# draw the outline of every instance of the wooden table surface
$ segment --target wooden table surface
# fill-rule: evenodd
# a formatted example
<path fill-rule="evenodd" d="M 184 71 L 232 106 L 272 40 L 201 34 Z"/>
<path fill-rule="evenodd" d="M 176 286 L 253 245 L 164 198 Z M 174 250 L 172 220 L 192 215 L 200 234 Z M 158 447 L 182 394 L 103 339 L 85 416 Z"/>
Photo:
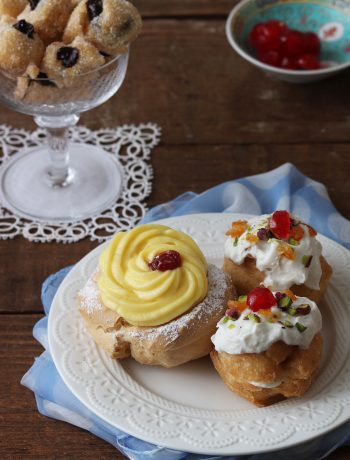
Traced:
<path fill-rule="evenodd" d="M 235 0 L 135 0 L 144 17 L 143 33 L 132 48 L 131 59 L 125 83 L 117 95 L 100 107 L 83 115 L 80 122 L 90 128 L 113 127 L 123 123 L 156 122 L 163 128 L 162 143 L 153 151 L 154 187 L 148 202 L 149 207 L 168 200 L 187 190 L 199 192 L 224 181 L 269 170 L 289 161 L 312 178 L 325 184 L 334 204 L 345 217 L 350 218 L 350 111 L 349 70 L 334 78 L 305 86 L 283 83 L 266 76 L 235 54 L 226 41 L 224 31 L 225 19 Z M 43 349 L 32 337 L 32 327 L 43 314 L 40 298 L 40 286 L 45 277 L 63 267 L 76 262 L 97 244 L 87 240 L 71 245 L 30 243 L 21 238 L 0 242 L 0 383 L 0 459 L 77 458 L 123 459 L 112 447 L 84 430 L 38 415 L 32 392 L 20 386 L 19 380 Z M 32 129 L 34 124 L 30 117 L 1 108 L 0 123 Z M 327 458 L 334 460 L 350 458 L 350 448 L 341 448 Z"/>

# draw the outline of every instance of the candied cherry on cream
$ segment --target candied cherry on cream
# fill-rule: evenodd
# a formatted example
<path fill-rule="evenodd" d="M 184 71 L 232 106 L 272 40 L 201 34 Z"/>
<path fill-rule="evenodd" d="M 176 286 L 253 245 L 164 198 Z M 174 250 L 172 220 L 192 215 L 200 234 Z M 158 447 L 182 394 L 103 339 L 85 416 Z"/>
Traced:
<path fill-rule="evenodd" d="M 255 25 L 251 31 L 249 35 L 249 42 L 253 48 L 260 52 L 267 51 L 279 50 L 281 46 L 281 42 L 280 39 L 286 28 L 285 24 L 283 22 L 276 20 L 271 20 L 264 23 L 260 23 Z"/>
<path fill-rule="evenodd" d="M 157 270 L 163 272 L 169 270 L 173 270 L 182 266 L 182 262 L 180 253 L 174 250 L 170 250 L 166 251 L 160 253 L 153 258 L 148 264 L 149 268 L 153 271 Z"/>
<path fill-rule="evenodd" d="M 270 229 L 275 236 L 279 239 L 288 239 L 290 235 L 291 229 L 291 220 L 288 211 L 275 211 L 272 215 L 269 221 L 269 225 Z"/>
<path fill-rule="evenodd" d="M 252 311 L 255 312 L 262 309 L 269 309 L 277 304 L 276 299 L 272 293 L 267 287 L 259 286 L 250 291 L 247 296 L 247 304 Z"/>

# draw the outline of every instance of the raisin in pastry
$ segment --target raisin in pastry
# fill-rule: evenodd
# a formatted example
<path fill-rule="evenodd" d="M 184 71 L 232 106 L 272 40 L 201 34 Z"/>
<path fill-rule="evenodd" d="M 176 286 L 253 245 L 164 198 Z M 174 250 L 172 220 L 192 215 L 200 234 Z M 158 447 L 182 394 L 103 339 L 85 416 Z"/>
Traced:
<path fill-rule="evenodd" d="M 97 47 L 101 51 L 108 54 L 113 54 L 126 52 L 130 43 L 137 37 L 142 23 L 141 18 L 137 10 L 130 2 L 123 0 L 85 0 L 80 2 L 73 12 L 70 18 L 64 33 L 63 41 L 68 44 L 72 39 L 78 35 L 83 36 Z"/>
<path fill-rule="evenodd" d="M 17 21 L 6 16 L 6 23 L 4 20 L 0 25 L 0 68 L 16 76 L 23 74 L 30 64 L 40 65 L 41 60 L 45 52 L 45 48 L 43 43 L 32 24 L 24 20 Z"/>
<path fill-rule="evenodd" d="M 97 68 L 104 64 L 105 59 L 93 45 L 85 40 L 81 37 L 77 37 L 68 45 L 61 42 L 55 42 L 48 46 L 42 64 L 42 71 L 47 75 L 49 79 L 56 81 L 58 86 L 71 86 L 74 82 L 74 78 Z"/>
<path fill-rule="evenodd" d="M 32 24 L 37 32 L 46 44 L 47 44 L 55 40 L 61 39 L 64 30 L 72 10 L 73 10 L 73 5 L 71 0 L 30 0 L 29 3 L 19 17 L 19 19 L 23 19 Z"/>

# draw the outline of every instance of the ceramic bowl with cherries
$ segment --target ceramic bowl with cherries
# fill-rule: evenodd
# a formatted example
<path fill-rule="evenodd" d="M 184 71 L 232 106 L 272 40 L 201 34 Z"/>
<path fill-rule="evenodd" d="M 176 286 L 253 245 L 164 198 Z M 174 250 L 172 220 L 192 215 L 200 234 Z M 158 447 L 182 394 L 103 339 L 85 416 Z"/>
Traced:
<path fill-rule="evenodd" d="M 259 68 L 283 80 L 296 83 L 306 83 L 322 79 L 333 75 L 350 66 L 350 0 L 317 0 L 308 2 L 304 0 L 242 0 L 231 12 L 226 23 L 226 32 L 227 38 L 233 49 L 245 59 Z"/>

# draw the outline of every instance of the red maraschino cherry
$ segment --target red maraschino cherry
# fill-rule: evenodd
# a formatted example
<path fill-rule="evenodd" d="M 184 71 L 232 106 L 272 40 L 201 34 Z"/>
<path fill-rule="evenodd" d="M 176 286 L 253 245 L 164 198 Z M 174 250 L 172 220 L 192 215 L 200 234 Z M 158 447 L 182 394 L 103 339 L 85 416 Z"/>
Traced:
<path fill-rule="evenodd" d="M 282 48 L 284 56 L 291 57 L 295 56 L 299 56 L 305 53 L 305 48 L 304 35 L 302 32 L 295 30 L 289 30 L 282 38 Z"/>
<path fill-rule="evenodd" d="M 266 64 L 284 69 L 293 70 L 316 70 L 320 68 L 320 64 L 319 57 L 321 49 L 321 43 L 317 34 L 309 31 L 305 32 L 289 28 L 286 24 L 278 20 L 270 20 L 255 25 L 251 30 L 248 37 L 249 42 L 251 46 L 255 51 L 258 59 Z"/>
<path fill-rule="evenodd" d="M 291 227 L 291 223 L 290 216 L 288 211 L 275 211 L 270 219 L 269 224 L 270 229 L 275 236 L 279 239 L 288 239 L 290 235 Z"/>
<path fill-rule="evenodd" d="M 316 70 L 320 68 L 320 64 L 317 58 L 314 56 L 310 54 L 307 54 L 300 56 L 297 61 L 298 66 L 300 69 L 307 70 Z"/>
<path fill-rule="evenodd" d="M 249 42 L 253 48 L 260 52 L 276 50 L 279 50 L 281 46 L 280 38 L 286 29 L 285 23 L 277 20 L 271 20 L 264 23 L 260 23 L 255 25 L 251 31 L 249 35 Z"/>
<path fill-rule="evenodd" d="M 151 260 L 148 264 L 152 271 L 158 270 L 163 272 L 169 270 L 173 270 L 181 266 L 182 262 L 180 253 L 174 250 L 165 251 L 160 253 Z"/>
<path fill-rule="evenodd" d="M 247 304 L 252 311 L 255 312 L 262 309 L 269 309 L 277 304 L 276 299 L 272 293 L 267 287 L 259 286 L 250 291 L 247 296 Z"/>
<path fill-rule="evenodd" d="M 311 32 L 308 32 L 304 33 L 304 43 L 305 53 L 310 54 L 317 57 L 319 56 L 321 49 L 321 45 L 319 37 L 315 33 Z"/>

